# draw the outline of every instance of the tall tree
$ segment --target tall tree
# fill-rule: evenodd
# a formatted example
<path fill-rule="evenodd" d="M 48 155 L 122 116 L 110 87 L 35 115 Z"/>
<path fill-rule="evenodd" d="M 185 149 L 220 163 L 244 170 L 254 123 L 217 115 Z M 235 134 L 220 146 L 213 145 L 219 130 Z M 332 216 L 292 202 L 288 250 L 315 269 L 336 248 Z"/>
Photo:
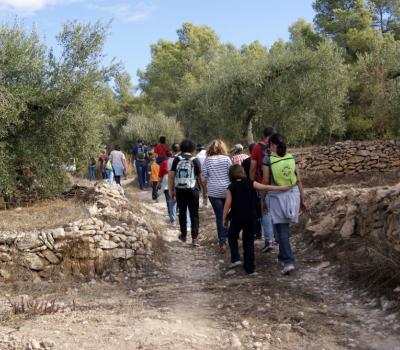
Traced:
<path fill-rule="evenodd" d="M 373 19 L 373 15 L 365 0 L 315 0 L 313 7 L 317 13 L 314 20 L 316 26 L 318 30 L 332 38 L 340 47 L 344 49 L 350 59 L 354 61 L 358 53 L 367 51 L 369 48 L 369 43 L 374 35 L 372 28 Z"/>
<path fill-rule="evenodd" d="M 390 32 L 395 33 L 397 37 L 400 36 L 400 0 L 368 0 L 368 2 L 374 12 L 374 26 L 378 28 L 383 33 Z"/>
<path fill-rule="evenodd" d="M 195 26 L 190 23 L 186 23 L 177 31 L 178 39 L 176 42 L 161 40 L 156 44 L 151 46 L 151 62 L 147 67 L 145 71 L 138 72 L 141 89 L 153 104 L 162 111 L 168 115 L 179 116 L 179 101 L 180 95 L 188 86 L 199 83 L 201 79 L 208 76 L 208 69 L 223 47 L 220 43 L 217 35 L 211 28 L 204 26 Z"/>

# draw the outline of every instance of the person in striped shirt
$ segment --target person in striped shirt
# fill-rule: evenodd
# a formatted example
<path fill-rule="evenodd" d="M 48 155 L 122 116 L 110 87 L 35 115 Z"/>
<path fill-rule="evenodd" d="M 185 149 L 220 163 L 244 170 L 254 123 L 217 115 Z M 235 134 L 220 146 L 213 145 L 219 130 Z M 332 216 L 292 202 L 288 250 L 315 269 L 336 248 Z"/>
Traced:
<path fill-rule="evenodd" d="M 232 164 L 232 162 L 228 154 L 226 144 L 221 140 L 217 139 L 212 141 L 209 146 L 207 152 L 207 157 L 204 162 L 202 168 L 202 179 L 206 186 L 204 186 L 207 190 L 208 197 L 213 208 L 215 214 L 217 230 L 220 248 L 220 253 L 222 254 L 226 252 L 226 243 L 228 234 L 228 230 L 223 226 L 223 212 L 227 188 L 230 184 L 229 175 L 229 170 Z"/>

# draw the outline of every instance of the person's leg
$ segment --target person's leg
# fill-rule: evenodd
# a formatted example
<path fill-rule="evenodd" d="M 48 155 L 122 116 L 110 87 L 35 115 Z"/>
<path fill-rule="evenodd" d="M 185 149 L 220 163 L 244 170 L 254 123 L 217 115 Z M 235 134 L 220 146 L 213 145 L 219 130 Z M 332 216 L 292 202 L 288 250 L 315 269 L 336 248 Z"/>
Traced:
<path fill-rule="evenodd" d="M 190 193 L 190 200 L 188 203 L 189 212 L 190 216 L 191 224 L 191 231 L 192 239 L 197 239 L 199 232 L 199 191 L 195 190 L 191 191 L 189 191 Z"/>
<path fill-rule="evenodd" d="M 253 273 L 255 270 L 255 266 L 254 243 L 254 237 L 255 223 L 253 222 L 247 222 L 244 226 L 242 235 L 244 255 L 244 266 L 245 271 L 249 274 Z"/>
<path fill-rule="evenodd" d="M 188 206 L 188 201 L 186 193 L 184 192 L 177 191 L 176 196 L 177 201 L 177 205 L 179 209 L 179 220 L 181 236 L 185 239 L 186 239 L 187 233 L 187 222 L 186 218 L 187 218 L 186 214 Z"/>
<path fill-rule="evenodd" d="M 240 261 L 239 245 L 238 244 L 239 234 L 241 230 L 241 226 L 239 222 L 231 221 L 228 232 L 228 239 L 231 256 L 231 263 L 234 263 Z"/>
<path fill-rule="evenodd" d="M 268 212 L 263 214 L 261 223 L 263 228 L 265 244 L 263 250 L 265 252 L 269 251 L 272 247 L 273 242 L 274 238 L 274 232 L 271 215 L 269 211 Z"/>
<path fill-rule="evenodd" d="M 167 210 L 170 221 L 171 222 L 175 221 L 173 219 L 172 211 L 171 198 L 170 198 L 168 190 L 165 190 L 164 193 L 165 198 L 166 202 Z"/>
<path fill-rule="evenodd" d="M 121 181 L 121 176 L 118 176 L 114 175 L 114 177 L 116 184 L 120 185 L 121 184 L 120 179 Z"/>
<path fill-rule="evenodd" d="M 143 175 L 143 166 L 138 160 L 136 163 L 136 170 L 138 181 L 139 187 L 142 191 L 144 189 L 145 181 L 145 179 Z"/>
<path fill-rule="evenodd" d="M 225 245 L 228 233 L 228 231 L 223 225 L 223 210 L 224 208 L 225 200 L 226 199 L 222 198 L 209 197 L 212 206 L 215 214 L 217 230 L 220 246 Z"/>
<path fill-rule="evenodd" d="M 150 168 L 148 163 L 145 163 L 144 167 L 145 175 L 145 186 L 146 188 L 149 187 L 150 183 Z"/>
<path fill-rule="evenodd" d="M 152 181 L 152 199 L 155 200 L 157 199 L 157 182 Z"/>
<path fill-rule="evenodd" d="M 294 263 L 294 258 L 291 247 L 289 237 L 289 224 L 284 223 L 286 224 L 276 224 L 275 227 L 278 236 L 279 242 L 279 253 L 278 257 L 279 261 L 285 265 L 292 264 Z"/>

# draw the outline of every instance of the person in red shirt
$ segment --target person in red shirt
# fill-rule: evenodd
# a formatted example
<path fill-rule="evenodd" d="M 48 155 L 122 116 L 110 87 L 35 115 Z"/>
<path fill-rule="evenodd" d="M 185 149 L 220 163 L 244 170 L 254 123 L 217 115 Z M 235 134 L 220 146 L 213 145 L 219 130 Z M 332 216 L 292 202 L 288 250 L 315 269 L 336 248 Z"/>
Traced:
<path fill-rule="evenodd" d="M 270 137 L 275 133 L 274 128 L 270 127 L 264 128 L 263 137 L 263 141 L 256 144 L 253 149 L 251 153 L 250 176 L 250 180 L 259 182 L 263 184 L 270 185 L 265 183 L 263 175 L 263 165 L 264 157 L 270 155 L 269 142 Z M 266 206 L 266 200 L 265 202 L 266 192 L 258 192 L 260 206 L 261 218 L 260 222 L 263 229 L 265 243 L 262 252 L 266 253 L 270 251 L 273 247 L 274 233 L 271 217 Z"/>
<path fill-rule="evenodd" d="M 166 158 L 166 154 L 169 150 L 169 148 L 166 144 L 166 138 L 165 136 L 161 136 L 159 140 L 159 144 L 157 144 L 154 150 L 154 151 L 157 155 L 156 163 L 160 165 Z"/>
<path fill-rule="evenodd" d="M 258 143 L 255 145 L 251 154 L 250 178 L 250 180 L 255 181 L 262 183 L 263 177 L 263 169 L 262 169 L 264 157 L 265 155 L 270 154 L 269 145 L 269 139 L 275 132 L 274 128 L 270 127 L 264 128 L 263 137 L 263 141 Z"/>

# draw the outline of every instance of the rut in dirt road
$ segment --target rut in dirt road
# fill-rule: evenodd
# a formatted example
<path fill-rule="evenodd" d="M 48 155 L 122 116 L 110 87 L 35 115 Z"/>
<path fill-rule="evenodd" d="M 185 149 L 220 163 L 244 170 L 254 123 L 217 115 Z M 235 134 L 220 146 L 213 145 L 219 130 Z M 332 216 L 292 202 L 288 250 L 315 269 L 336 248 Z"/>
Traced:
<path fill-rule="evenodd" d="M 222 256 L 217 253 L 215 227 L 212 210 L 202 210 L 201 215 L 201 248 L 193 248 L 188 244 L 183 244 L 177 240 L 178 229 L 166 223 L 164 203 L 145 203 L 146 208 L 159 218 L 167 244 L 168 267 L 165 273 L 165 283 L 160 279 L 156 285 L 147 284 L 146 289 L 146 299 L 150 307 L 168 310 L 169 317 L 181 325 L 179 333 L 184 334 L 183 340 L 187 348 L 200 349 L 230 349 L 234 348 L 253 349 L 349 349 L 400 350 L 400 332 L 397 323 L 397 315 L 382 311 L 377 307 L 378 301 L 348 287 L 335 276 L 335 268 L 317 251 L 310 251 L 299 235 L 294 237 L 294 246 L 298 260 L 298 270 L 290 276 L 283 277 L 274 262 L 276 253 L 257 255 L 258 278 L 250 277 L 240 270 L 229 270 L 229 256 Z M 184 349 L 185 345 L 179 344 L 180 334 L 166 349 Z M 257 244 L 257 250 L 262 247 Z"/>

